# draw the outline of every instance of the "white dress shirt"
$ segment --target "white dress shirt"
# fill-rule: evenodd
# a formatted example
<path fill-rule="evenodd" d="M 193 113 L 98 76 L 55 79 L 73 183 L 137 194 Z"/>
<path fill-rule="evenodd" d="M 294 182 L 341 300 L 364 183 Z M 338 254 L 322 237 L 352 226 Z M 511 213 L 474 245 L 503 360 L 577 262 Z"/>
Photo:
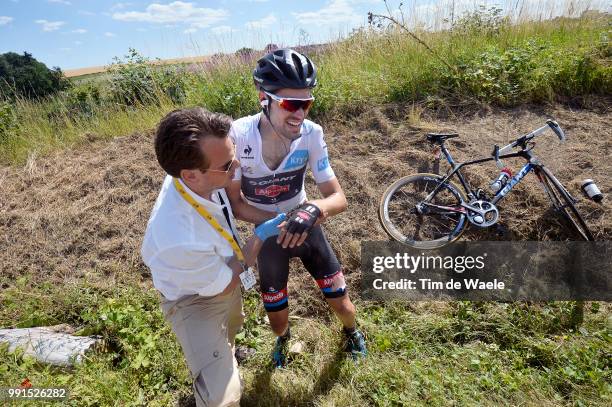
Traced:
<path fill-rule="evenodd" d="M 164 181 L 148 222 L 141 251 L 144 263 L 150 268 L 154 285 L 167 300 L 174 300 L 187 295 L 213 296 L 222 292 L 231 281 L 232 271 L 227 263 L 234 254 L 232 247 L 179 193 L 174 186 L 172 177 L 168 175 Z M 213 216 L 223 228 L 238 238 L 232 213 L 226 193 L 223 189 L 212 191 L 212 201 L 205 199 L 190 190 L 183 182 L 179 180 L 187 192 Z M 227 221 L 223 211 L 224 206 L 227 210 L 231 226 Z M 224 205 L 219 202 L 222 198 Z"/>

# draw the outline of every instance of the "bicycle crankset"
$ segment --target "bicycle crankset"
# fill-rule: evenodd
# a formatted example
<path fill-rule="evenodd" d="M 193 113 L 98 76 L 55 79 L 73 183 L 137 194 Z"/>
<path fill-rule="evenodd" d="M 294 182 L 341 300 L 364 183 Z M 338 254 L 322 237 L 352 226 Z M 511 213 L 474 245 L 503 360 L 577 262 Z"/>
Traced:
<path fill-rule="evenodd" d="M 473 224 L 479 227 L 488 227 L 495 224 L 499 218 L 499 211 L 495 205 L 485 200 L 474 200 L 469 203 L 469 206 L 465 206 L 468 211 L 467 216 L 469 221 Z"/>

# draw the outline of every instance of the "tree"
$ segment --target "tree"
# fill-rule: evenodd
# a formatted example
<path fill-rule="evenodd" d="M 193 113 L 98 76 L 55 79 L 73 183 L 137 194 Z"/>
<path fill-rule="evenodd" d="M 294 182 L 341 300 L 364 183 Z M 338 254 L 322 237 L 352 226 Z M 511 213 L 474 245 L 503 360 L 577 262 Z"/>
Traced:
<path fill-rule="evenodd" d="M 254 51 L 252 48 L 244 47 L 236 51 L 235 54 L 241 56 L 250 56 Z"/>
<path fill-rule="evenodd" d="M 44 96 L 58 92 L 68 87 L 69 83 L 64 76 L 60 68 L 56 67 L 50 69 L 44 64 L 38 61 L 30 53 L 24 52 L 22 56 L 13 52 L 10 52 L 0 55 L 0 98 L 14 99 L 16 97 L 23 97 L 31 99 Z"/>

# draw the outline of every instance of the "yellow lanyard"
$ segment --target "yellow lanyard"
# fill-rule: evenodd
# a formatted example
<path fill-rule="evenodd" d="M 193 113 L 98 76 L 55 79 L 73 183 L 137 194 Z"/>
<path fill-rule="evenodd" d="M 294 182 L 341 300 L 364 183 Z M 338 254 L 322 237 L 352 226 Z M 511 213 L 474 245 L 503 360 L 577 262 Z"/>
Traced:
<path fill-rule="evenodd" d="M 180 183 L 177 178 L 173 178 L 174 184 L 177 190 L 180 194 L 202 217 L 207 220 L 210 225 L 220 233 L 223 238 L 228 241 L 240 262 L 244 264 L 244 256 L 238 244 L 232 235 L 229 234 L 219 223 L 203 206 L 199 204 L 188 194 Z M 231 228 L 231 224 L 227 226 Z"/>

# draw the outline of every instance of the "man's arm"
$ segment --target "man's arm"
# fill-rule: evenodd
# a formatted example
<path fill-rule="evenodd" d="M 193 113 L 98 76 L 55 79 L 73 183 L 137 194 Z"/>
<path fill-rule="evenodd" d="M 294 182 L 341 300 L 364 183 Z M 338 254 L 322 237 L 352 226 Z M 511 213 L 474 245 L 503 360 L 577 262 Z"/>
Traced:
<path fill-rule="evenodd" d="M 275 217 L 278 214 L 271 212 L 265 211 L 255 207 L 247 203 L 241 193 L 239 180 L 234 180 L 229 187 L 225 188 L 229 198 L 234 216 L 238 219 L 255 224 L 259 224 Z"/>
<path fill-rule="evenodd" d="M 337 178 L 335 178 L 316 185 L 324 198 L 313 200 L 306 202 L 318 207 L 321 213 L 315 224 L 317 225 L 323 222 L 329 217 L 343 212 L 347 207 L 347 200 Z M 279 234 L 277 241 L 283 248 L 299 246 L 305 241 L 308 235 L 308 230 L 300 234 L 287 233 L 284 227 Z"/>
<path fill-rule="evenodd" d="M 257 255 L 263 245 L 263 241 L 255 235 L 254 235 L 248 239 L 242 250 L 245 260 L 245 264 L 248 268 L 256 263 Z M 221 294 L 222 295 L 229 293 L 240 283 L 240 279 L 239 275 L 243 272 L 243 267 L 235 256 L 229 261 L 228 265 L 232 271 L 232 279 L 228 285 Z"/>
<path fill-rule="evenodd" d="M 257 259 L 257 256 L 263 245 L 265 239 L 278 234 L 281 222 L 285 220 L 285 215 L 281 214 L 276 216 L 273 220 L 268 221 L 256 228 L 254 235 L 249 238 L 245 245 L 241 248 L 244 258 L 245 266 L 249 267 L 255 264 Z M 231 292 L 240 282 L 240 275 L 243 271 L 243 267 L 236 257 L 234 255 L 229 262 L 228 265 L 232 271 L 232 278 L 229 284 L 223 291 L 221 295 Z"/>

